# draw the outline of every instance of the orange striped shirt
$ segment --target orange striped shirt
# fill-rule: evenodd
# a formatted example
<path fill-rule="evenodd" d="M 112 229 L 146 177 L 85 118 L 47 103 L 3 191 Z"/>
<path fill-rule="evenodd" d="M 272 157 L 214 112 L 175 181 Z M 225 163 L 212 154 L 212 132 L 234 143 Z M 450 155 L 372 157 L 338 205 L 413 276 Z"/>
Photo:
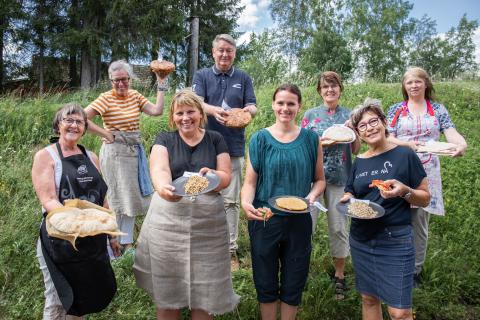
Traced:
<path fill-rule="evenodd" d="M 143 107 L 150 101 L 135 90 L 128 90 L 128 93 L 126 97 L 120 97 L 115 94 L 114 90 L 110 90 L 110 91 L 103 93 L 94 101 L 89 105 L 102 116 L 105 129 L 111 131 L 123 131 L 130 132 L 139 131 L 139 125 L 140 115 L 143 110 Z"/>

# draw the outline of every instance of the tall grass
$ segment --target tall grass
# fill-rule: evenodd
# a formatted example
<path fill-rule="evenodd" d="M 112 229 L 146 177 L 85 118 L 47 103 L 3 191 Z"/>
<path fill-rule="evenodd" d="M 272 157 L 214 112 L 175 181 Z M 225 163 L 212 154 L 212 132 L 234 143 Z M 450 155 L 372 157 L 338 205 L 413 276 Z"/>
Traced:
<path fill-rule="evenodd" d="M 446 210 L 446 217 L 431 217 L 429 248 L 424 272 L 425 283 L 419 288 L 414 290 L 414 308 L 418 319 L 480 319 L 480 225 L 478 200 L 480 195 L 479 161 L 480 121 L 480 83 L 476 82 L 436 83 L 438 100 L 446 105 L 459 131 L 466 137 L 469 147 L 466 155 L 459 159 L 442 158 L 442 172 Z M 40 219 L 40 206 L 32 188 L 30 175 L 33 153 L 49 143 L 53 114 L 63 103 L 75 101 L 85 106 L 98 96 L 98 92 L 93 91 L 68 94 L 55 94 L 41 98 L 18 99 L 14 95 L 0 99 L 0 319 L 40 319 L 43 307 L 43 282 L 35 255 L 35 247 Z M 334 301 L 334 291 L 329 275 L 333 269 L 328 250 L 328 239 L 325 218 L 321 216 L 314 237 L 310 273 L 299 314 L 298 319 L 359 319 L 361 315 L 360 298 L 353 288 L 353 272 L 350 262 L 347 266 L 347 283 L 350 288 L 344 301 Z M 154 319 L 154 306 L 147 295 L 136 287 L 132 271 L 132 258 L 124 258 L 113 263 L 118 285 L 118 292 L 110 306 L 103 312 L 87 317 L 91 319 Z M 240 228 L 239 253 L 242 269 L 233 274 L 235 291 L 243 297 L 237 310 L 218 319 L 259 319 L 259 314 L 252 277 L 246 222 L 242 217 Z M 368 96 L 381 99 L 385 108 L 401 99 L 399 85 L 370 83 L 347 86 L 340 103 L 351 108 L 361 102 Z M 257 130 L 273 123 L 274 117 L 271 111 L 271 96 L 275 88 L 271 86 L 256 89 L 259 110 L 258 115 L 247 129 L 247 137 Z M 141 123 L 142 135 L 148 150 L 158 132 L 167 130 L 167 116 L 158 117 L 143 117 Z M 313 86 L 303 89 L 303 111 L 319 104 L 321 100 Z M 99 138 L 87 134 L 81 141 L 87 148 L 98 152 L 101 143 Z M 137 228 L 141 225 L 143 219 L 138 219 Z M 183 318 L 189 318 L 186 311 Z"/>

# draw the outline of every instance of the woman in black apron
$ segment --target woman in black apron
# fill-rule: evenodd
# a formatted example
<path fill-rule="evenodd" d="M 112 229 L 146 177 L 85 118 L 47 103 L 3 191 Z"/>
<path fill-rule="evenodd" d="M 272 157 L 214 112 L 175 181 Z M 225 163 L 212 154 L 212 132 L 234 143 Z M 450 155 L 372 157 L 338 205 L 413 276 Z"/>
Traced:
<path fill-rule="evenodd" d="M 73 316 L 81 316 L 103 310 L 111 301 L 116 291 L 115 277 L 109 261 L 107 249 L 107 235 L 103 234 L 76 239 L 77 252 L 68 241 L 48 236 L 43 218 L 41 225 L 37 253 L 44 277 L 46 298 L 43 319 L 64 319 Z M 60 207 L 66 199 L 79 198 L 103 206 L 105 198 L 107 187 L 98 170 L 98 158 L 92 153 L 88 153 L 83 146 L 77 144 L 80 139 L 86 131 L 87 120 L 86 115 L 81 107 L 75 104 L 67 104 L 58 111 L 53 122 L 54 131 L 60 136 L 58 142 L 41 150 L 35 155 L 32 171 L 32 181 L 38 197 L 43 207 L 44 216 L 53 209 Z M 117 245 L 111 240 L 112 249 L 116 249 Z"/>

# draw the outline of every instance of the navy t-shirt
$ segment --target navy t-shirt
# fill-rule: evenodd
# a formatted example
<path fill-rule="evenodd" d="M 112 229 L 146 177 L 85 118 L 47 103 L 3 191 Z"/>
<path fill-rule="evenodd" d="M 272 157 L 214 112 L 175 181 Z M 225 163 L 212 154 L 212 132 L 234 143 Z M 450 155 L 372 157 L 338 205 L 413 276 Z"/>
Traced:
<path fill-rule="evenodd" d="M 358 199 L 370 200 L 382 206 L 385 210 L 385 215 L 381 218 L 369 220 L 352 218 L 350 231 L 353 238 L 359 241 L 364 241 L 373 238 L 378 233 L 382 231 L 385 227 L 407 225 L 411 224 L 411 215 L 410 204 L 404 199 L 400 197 L 385 199 L 381 196 L 378 188 L 370 188 L 371 181 L 375 179 L 386 180 L 395 179 L 415 190 L 426 176 L 426 173 L 420 160 L 414 151 L 407 147 L 398 146 L 390 150 L 376 156 L 368 158 L 356 158 L 353 165 L 352 172 L 348 180 L 345 188 L 345 192 L 350 192 Z"/>
<path fill-rule="evenodd" d="M 219 133 L 206 130 L 203 138 L 196 146 L 190 146 L 184 142 L 177 131 L 171 132 L 162 132 L 157 136 L 154 144 L 162 145 L 167 148 L 169 158 L 170 168 L 173 180 L 183 175 L 185 171 L 193 172 L 197 172 L 203 167 L 207 167 L 215 170 L 217 163 L 217 155 L 228 152 L 228 149 L 223 138 Z"/>
<path fill-rule="evenodd" d="M 204 98 L 204 102 L 214 106 L 229 108 L 243 108 L 248 105 L 256 104 L 256 99 L 251 78 L 244 72 L 233 67 L 228 72 L 224 73 L 220 72 L 214 65 L 213 67 L 201 69 L 194 74 L 192 88 L 197 95 Z M 240 157 L 245 155 L 245 139 L 244 128 L 229 128 L 218 123 L 213 116 L 208 116 L 208 120 L 207 129 L 219 132 L 225 139 L 231 156 Z"/>

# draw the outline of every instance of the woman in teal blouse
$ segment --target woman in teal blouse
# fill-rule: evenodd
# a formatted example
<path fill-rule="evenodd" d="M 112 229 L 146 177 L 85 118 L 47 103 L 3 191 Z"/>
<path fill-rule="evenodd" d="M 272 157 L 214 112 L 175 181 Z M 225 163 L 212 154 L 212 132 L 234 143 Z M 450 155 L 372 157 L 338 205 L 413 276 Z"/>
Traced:
<path fill-rule="evenodd" d="M 261 207 L 269 207 L 268 199 L 275 196 L 291 195 L 305 198 L 312 204 L 325 188 L 322 149 L 318 135 L 296 125 L 295 119 L 301 108 L 301 92 L 296 85 L 285 84 L 277 88 L 273 96 L 272 108 L 277 119 L 273 125 L 254 133 L 249 144 L 249 156 L 244 184 L 241 193 L 242 206 L 249 220 L 249 231 L 254 282 L 263 320 L 276 319 L 278 300 L 282 318 L 294 319 L 299 305 L 308 274 L 311 249 L 312 220 L 310 214 L 289 214 L 270 208 L 275 215 L 265 222 L 262 215 L 257 209 Z"/>

